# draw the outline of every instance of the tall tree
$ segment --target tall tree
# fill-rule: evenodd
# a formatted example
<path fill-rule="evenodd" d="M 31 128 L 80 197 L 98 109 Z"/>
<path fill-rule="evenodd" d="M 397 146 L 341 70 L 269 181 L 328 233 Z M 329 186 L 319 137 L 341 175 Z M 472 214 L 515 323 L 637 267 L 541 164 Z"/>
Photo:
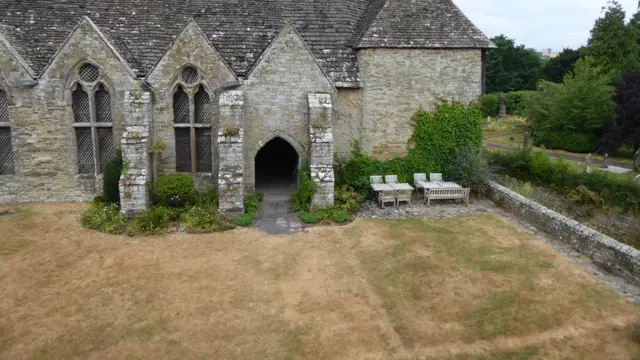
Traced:
<path fill-rule="evenodd" d="M 625 12 L 622 6 L 616 0 L 611 0 L 607 3 L 607 7 L 603 9 L 604 13 L 602 17 L 597 19 L 590 36 L 584 55 L 592 58 L 605 72 L 614 73 L 634 65 L 628 65 L 636 59 L 638 54 L 637 32 L 634 24 L 638 24 L 638 17 L 628 25 L 625 22 Z"/>
<path fill-rule="evenodd" d="M 491 39 L 496 46 L 496 48 L 490 50 L 487 57 L 486 70 L 486 74 L 487 92 L 504 92 L 522 90 L 534 90 L 539 77 L 542 60 L 540 56 L 532 49 L 527 49 L 522 45 L 516 45 L 514 39 L 507 38 L 504 34 Z"/>
<path fill-rule="evenodd" d="M 614 154 L 623 144 L 631 144 L 634 149 L 634 154 L 640 147 L 640 72 L 629 72 L 624 75 L 624 81 L 618 85 L 615 92 L 614 99 L 618 106 L 618 114 L 612 127 L 608 129 L 603 140 L 605 148 Z"/>
<path fill-rule="evenodd" d="M 580 59 L 580 50 L 573 50 L 566 47 L 557 57 L 550 59 L 543 64 L 541 71 L 541 75 L 542 79 L 556 83 L 561 83 L 566 75 L 572 71 L 573 71 L 575 63 Z"/>

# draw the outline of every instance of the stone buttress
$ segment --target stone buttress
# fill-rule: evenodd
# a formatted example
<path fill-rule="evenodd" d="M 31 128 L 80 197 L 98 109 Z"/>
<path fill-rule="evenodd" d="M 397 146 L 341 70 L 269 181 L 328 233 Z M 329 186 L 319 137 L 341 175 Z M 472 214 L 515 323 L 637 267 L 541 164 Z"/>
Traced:
<path fill-rule="evenodd" d="M 243 136 L 244 132 L 242 110 L 243 102 L 243 91 L 232 90 L 220 93 L 219 104 L 219 128 L 218 135 L 219 167 L 218 178 L 219 208 L 222 213 L 229 216 L 239 215 L 244 212 L 244 145 Z"/>
<path fill-rule="evenodd" d="M 316 191 L 312 201 L 314 206 L 330 206 L 334 205 L 334 183 L 333 160 L 334 155 L 333 144 L 332 124 L 331 120 L 332 109 L 331 96 L 328 94 L 308 94 L 308 109 L 310 141 L 310 169 L 312 181 L 316 184 Z"/>
<path fill-rule="evenodd" d="M 149 185 L 151 173 L 150 148 L 152 141 L 153 124 L 150 93 L 135 90 L 125 92 L 124 103 L 124 133 L 121 140 L 121 147 L 123 162 L 123 167 L 119 185 L 120 192 L 121 210 L 127 217 L 131 217 L 149 209 L 150 201 L 150 194 Z"/>

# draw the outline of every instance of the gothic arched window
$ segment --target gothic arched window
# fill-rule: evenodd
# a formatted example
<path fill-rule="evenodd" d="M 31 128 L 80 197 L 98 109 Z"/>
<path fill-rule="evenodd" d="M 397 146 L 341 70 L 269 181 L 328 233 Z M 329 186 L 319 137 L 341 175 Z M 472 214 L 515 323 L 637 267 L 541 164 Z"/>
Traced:
<path fill-rule="evenodd" d="M 9 101 L 7 92 L 1 89 L 0 90 L 0 175 L 7 175 L 15 173 L 14 162 L 14 157 L 12 148 L 11 133 L 11 129 L 9 121 L 9 116 L 8 107 Z"/>
<path fill-rule="evenodd" d="M 86 62 L 79 69 L 77 83 L 72 92 L 72 106 L 76 139 L 78 164 L 78 173 L 83 174 L 101 174 L 104 167 L 116 154 L 113 137 L 112 120 L 111 97 L 109 90 L 105 87 L 102 72 L 97 66 Z"/>
<path fill-rule="evenodd" d="M 198 70 L 192 67 L 185 67 L 181 74 L 181 79 L 173 95 L 173 107 L 175 136 L 176 172 L 207 173 L 213 172 L 212 155 L 212 137 L 211 130 L 213 114 L 210 102 L 210 97 L 201 82 L 201 78 Z"/>

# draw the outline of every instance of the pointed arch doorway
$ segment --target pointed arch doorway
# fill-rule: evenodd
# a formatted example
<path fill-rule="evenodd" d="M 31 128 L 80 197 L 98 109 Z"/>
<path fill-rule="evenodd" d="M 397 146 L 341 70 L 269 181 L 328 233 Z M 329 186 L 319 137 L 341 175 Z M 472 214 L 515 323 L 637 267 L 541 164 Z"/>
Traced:
<path fill-rule="evenodd" d="M 300 162 L 300 156 L 297 150 L 286 140 L 280 136 L 276 136 L 265 143 L 255 155 L 255 186 L 257 191 L 264 192 L 268 192 L 276 189 L 293 191 L 297 183 L 296 178 L 297 172 Z"/>

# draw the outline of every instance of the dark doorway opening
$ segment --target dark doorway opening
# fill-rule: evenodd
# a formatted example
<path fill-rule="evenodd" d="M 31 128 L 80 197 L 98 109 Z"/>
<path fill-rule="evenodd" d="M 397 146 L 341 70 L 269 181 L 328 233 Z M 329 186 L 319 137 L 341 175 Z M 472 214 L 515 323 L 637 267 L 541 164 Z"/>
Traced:
<path fill-rule="evenodd" d="M 297 152 L 287 141 L 279 137 L 276 137 L 263 146 L 256 155 L 255 160 L 255 171 L 256 189 L 261 190 L 267 190 L 273 188 L 293 188 L 296 183 L 296 176 L 299 159 Z"/>

